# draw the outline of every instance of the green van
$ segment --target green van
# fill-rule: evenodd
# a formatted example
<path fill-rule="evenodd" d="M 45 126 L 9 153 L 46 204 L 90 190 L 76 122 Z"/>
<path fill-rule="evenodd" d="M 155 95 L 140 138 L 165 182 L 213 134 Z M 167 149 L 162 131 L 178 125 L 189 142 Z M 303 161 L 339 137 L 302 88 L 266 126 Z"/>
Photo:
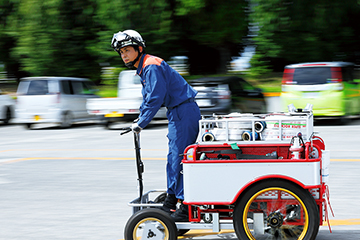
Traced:
<path fill-rule="evenodd" d="M 347 62 L 312 62 L 310 63 L 303 63 L 293 64 L 285 66 L 283 75 L 281 99 L 283 104 L 283 110 L 286 111 L 289 104 L 293 104 L 297 108 L 305 108 L 308 102 L 313 105 L 313 113 L 315 117 L 341 117 L 351 115 L 358 115 L 360 112 L 360 84 L 354 81 L 354 64 Z"/>

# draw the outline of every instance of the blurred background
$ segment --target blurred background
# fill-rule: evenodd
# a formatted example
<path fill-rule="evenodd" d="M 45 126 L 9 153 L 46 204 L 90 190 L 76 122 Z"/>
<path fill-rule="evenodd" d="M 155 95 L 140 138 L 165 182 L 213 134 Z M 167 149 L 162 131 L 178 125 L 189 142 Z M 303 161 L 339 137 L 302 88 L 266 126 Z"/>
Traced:
<path fill-rule="evenodd" d="M 104 83 L 109 79 L 109 69 L 116 67 L 115 82 L 123 64 L 117 53 L 111 49 L 110 42 L 114 33 L 128 29 L 135 29 L 142 35 L 146 42 L 148 53 L 162 57 L 165 61 L 182 62 L 187 61 L 187 70 L 182 69 L 182 73 L 192 75 L 201 75 L 234 73 L 245 70 L 250 78 L 263 78 L 271 72 L 281 72 L 286 64 L 301 62 L 324 61 L 349 61 L 358 64 L 360 59 L 360 28 L 359 23 L 360 3 L 356 0 L 341 1 L 305 0 L 230 0 L 225 2 L 209 0 L 160 0 L 156 1 L 140 0 L 131 1 L 115 0 L 81 0 L 77 1 L 65 0 L 44 1 L 40 0 L 0 0 L 0 66 L 1 78 L 19 79 L 26 76 L 68 76 L 89 78 L 97 84 Z"/>
<path fill-rule="evenodd" d="M 163 58 L 184 76 L 189 82 L 194 81 L 204 108 L 211 105 L 216 98 L 223 104 L 222 112 L 235 110 L 227 102 L 235 97 L 242 99 L 244 95 L 234 96 L 235 91 L 255 98 L 260 112 L 281 110 L 279 98 L 284 67 L 291 63 L 344 61 L 354 63 L 354 75 L 351 80 L 358 79 L 360 59 L 360 0 L 232 0 L 75 0 L 0 0 L 0 91 L 0 120 L 7 124 L 15 116 L 16 102 L 29 103 L 29 98 L 23 101 L 15 94 L 21 78 L 28 77 L 49 76 L 72 77 L 89 79 L 100 91 L 80 91 L 76 101 L 81 100 L 82 111 L 86 111 L 85 98 L 92 96 L 95 103 L 104 100 L 109 115 L 118 118 L 121 114 L 109 108 L 111 99 L 119 106 L 115 98 L 103 97 L 122 97 L 121 92 L 129 92 L 126 87 L 120 88 L 118 81 L 129 72 L 118 55 L 109 45 L 114 33 L 128 29 L 133 29 L 139 32 L 146 41 L 146 52 Z M 91 124 L 80 124 L 69 129 L 61 129 L 51 126 L 40 130 L 28 131 L 14 123 L 7 126 L 0 125 L 0 224 L 2 228 L 0 239 L 121 239 L 125 222 L 131 214 L 131 210 L 126 204 L 137 196 L 132 134 L 120 137 L 118 131 L 106 131 Z M 341 234 L 324 237 L 324 230 L 319 239 L 357 239 L 360 233 L 359 202 L 353 200 L 359 198 L 358 186 L 360 166 L 359 162 L 358 137 L 360 133 L 360 119 L 341 127 L 331 121 L 319 124 L 313 130 L 320 131 L 331 153 L 330 185 L 332 203 L 338 220 L 348 219 L 352 220 L 334 230 L 344 230 Z M 142 132 L 144 158 L 146 163 L 145 185 L 147 189 L 165 188 L 165 170 L 167 149 L 166 122 L 153 123 Z M 58 108 L 62 98 L 56 91 L 50 105 L 46 105 L 41 111 Z M 355 94 L 350 93 L 359 105 L 354 105 L 360 111 L 360 84 L 351 82 Z M 25 109 L 36 122 L 45 118 L 42 112 L 31 112 L 29 108 Z M 43 98 L 34 105 L 38 111 Z M 240 92 L 234 86 L 243 86 Z M 100 109 L 94 108 L 94 113 L 99 113 Z M 135 85 L 132 78 L 125 78 Z M 29 123 L 24 120 L 25 126 L 30 127 Z"/>
<path fill-rule="evenodd" d="M 160 0 L 156 1 L 140 0 L 131 1 L 107 0 L 55 0 L 51 1 L 31 0 L 0 0 L 0 88 L 3 94 L 15 96 L 17 86 L 21 78 L 37 76 L 60 76 L 88 78 L 97 85 L 99 91 L 95 94 L 102 97 L 121 97 L 117 88 L 120 71 L 126 70 L 120 57 L 109 45 L 114 33 L 128 29 L 137 30 L 146 41 L 147 53 L 161 57 L 182 74 L 189 82 L 194 79 L 212 76 L 237 75 L 265 93 L 280 93 L 282 73 L 285 65 L 302 62 L 346 61 L 354 63 L 357 70 L 360 59 L 360 27 L 358 23 L 360 19 L 360 3 L 356 0 L 341 1 L 305 0 L 231 0 L 224 2 L 209 0 Z M 14 118 L 13 110 L 4 109 L 1 115 L 6 118 L 6 114 Z M 358 79 L 358 70 L 354 71 L 354 79 Z"/>

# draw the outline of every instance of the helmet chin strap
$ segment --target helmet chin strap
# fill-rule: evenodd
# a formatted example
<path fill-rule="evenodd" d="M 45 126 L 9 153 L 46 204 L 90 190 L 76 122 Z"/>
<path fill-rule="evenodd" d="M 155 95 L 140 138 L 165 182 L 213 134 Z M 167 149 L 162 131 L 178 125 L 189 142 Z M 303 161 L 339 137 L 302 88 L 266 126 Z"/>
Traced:
<path fill-rule="evenodd" d="M 127 63 L 125 63 L 125 66 L 129 68 L 133 68 L 136 62 L 139 60 L 142 53 L 141 54 L 139 50 L 138 53 L 138 55 L 134 60 Z"/>

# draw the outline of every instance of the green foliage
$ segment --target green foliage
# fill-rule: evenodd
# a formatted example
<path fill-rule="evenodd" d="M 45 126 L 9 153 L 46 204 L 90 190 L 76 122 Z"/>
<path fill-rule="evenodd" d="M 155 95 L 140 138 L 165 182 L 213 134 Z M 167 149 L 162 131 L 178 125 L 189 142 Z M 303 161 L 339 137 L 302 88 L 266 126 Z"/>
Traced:
<path fill-rule="evenodd" d="M 281 91 L 281 85 L 283 72 L 270 72 L 272 73 L 267 73 L 263 75 L 254 77 L 250 74 L 246 74 L 244 77 L 243 75 L 244 79 L 245 79 L 253 85 L 257 87 L 262 89 L 263 92 L 268 93 L 280 93 Z"/>
<path fill-rule="evenodd" d="M 182 16 L 186 16 L 188 14 L 192 12 L 198 12 L 203 8 L 206 6 L 206 2 L 203 0 L 181 0 L 180 2 L 179 0 L 179 5 L 177 9 L 176 10 L 176 15 Z"/>
<path fill-rule="evenodd" d="M 252 0 L 253 8 L 251 15 L 251 22 L 257 25 L 259 29 L 254 39 L 257 46 L 257 54 L 264 56 L 268 59 L 274 59 L 278 61 L 271 65 L 283 64 L 298 62 L 325 61 L 334 61 L 338 60 L 349 61 L 357 61 L 360 37 L 360 27 L 357 23 L 359 22 L 360 6 L 356 0 L 351 0 L 347 1 L 339 0 L 326 1 L 320 0 L 297 0 L 293 1 L 283 0 Z"/>
<path fill-rule="evenodd" d="M 249 75 L 256 77 L 266 74 L 276 65 L 280 71 L 284 64 L 296 62 L 344 60 L 360 63 L 359 45 L 360 39 L 360 5 L 358 0 L 334 0 L 330 1 L 318 0 L 230 0 L 226 1 L 204 0 L 129 0 L 0 0 L 0 61 L 4 63 L 7 71 L 19 77 L 26 75 L 54 75 L 87 77 L 97 82 L 104 81 L 113 84 L 117 78 L 110 80 L 101 75 L 101 66 L 123 67 L 122 59 L 110 48 L 110 42 L 114 33 L 128 29 L 136 29 L 146 41 L 146 51 L 167 60 L 172 56 L 188 55 L 191 74 L 206 74 L 225 73 L 227 64 L 231 56 L 238 55 L 245 41 L 256 44 L 256 53 L 251 62 L 252 68 Z M 254 36 L 248 41 L 249 25 Z"/>
<path fill-rule="evenodd" d="M 255 54 L 250 61 L 251 67 L 250 71 L 246 73 L 250 78 L 254 78 L 256 79 L 264 76 L 271 72 L 269 64 L 269 62 L 265 60 L 261 60 L 266 58 L 264 57 L 258 53 L 259 54 Z"/>
<path fill-rule="evenodd" d="M 164 0 L 149 1 L 145 0 L 123 1 L 125 0 L 98 0 L 98 9 L 96 17 L 102 26 L 97 33 L 99 37 L 99 41 L 97 45 L 98 53 L 101 57 L 101 62 L 109 62 L 113 65 L 123 64 L 117 53 L 116 54 L 110 46 L 110 42 L 114 33 L 128 29 L 133 29 L 139 32 L 145 40 L 147 46 L 146 51 L 164 58 L 171 56 L 169 51 L 170 47 L 169 41 L 175 38 L 170 28 L 172 23 L 171 18 L 171 13 L 168 2 Z"/>
<path fill-rule="evenodd" d="M 101 97 L 117 97 L 117 86 L 115 85 L 102 85 L 98 86 L 99 91 L 96 94 Z"/>
<path fill-rule="evenodd" d="M 81 0 L 77 1 L 65 0 L 22 0 L 19 4 L 16 18 L 13 19 L 15 28 L 9 27 L 9 29 L 17 30 L 12 33 L 17 45 L 12 50 L 11 57 L 18 60 L 24 70 L 30 75 L 39 75 L 72 76 L 87 77 L 98 81 L 100 74 L 100 67 L 96 59 L 98 57 L 86 48 L 97 41 L 96 35 L 92 32 L 96 32 L 96 25 L 93 21 L 93 17 L 96 9 L 96 2 L 91 0 Z"/>
<path fill-rule="evenodd" d="M 215 47 L 219 47 L 231 43 L 236 43 L 241 44 L 242 38 L 246 36 L 247 32 L 247 23 L 244 8 L 245 6 L 243 1 L 227 1 L 228 4 L 224 4 L 224 2 L 214 1 L 212 3 L 196 11 L 189 13 L 191 20 L 194 22 L 189 30 L 192 34 L 190 35 L 192 40 Z"/>
<path fill-rule="evenodd" d="M 98 34 L 100 40 L 98 48 L 102 62 L 110 62 L 112 66 L 122 64 L 117 54 L 110 49 L 110 42 L 111 38 L 114 33 L 128 29 L 134 29 L 138 31 L 145 40 L 147 46 L 146 51 L 151 54 L 160 56 L 166 60 L 175 55 L 188 55 L 193 65 L 200 63 L 206 66 L 211 66 L 210 68 L 215 74 L 218 69 L 225 69 L 226 63 L 230 58 L 232 53 L 237 55 L 241 46 L 242 39 L 247 33 L 247 19 L 244 10 L 247 5 L 246 1 L 233 0 L 222 2 L 211 0 L 173 0 L 169 1 L 163 0 L 150 1 L 144 0 L 137 0 L 129 2 L 114 0 L 98 0 L 98 5 L 97 18 L 103 24 Z M 216 53 L 212 58 L 206 56 L 199 50 L 203 45 L 211 49 L 206 52 L 210 55 Z M 218 66 L 223 64 L 222 68 Z M 202 57 L 201 61 L 197 60 Z"/>
<path fill-rule="evenodd" d="M 102 70 L 101 79 L 101 83 L 107 85 L 113 85 L 117 86 L 119 75 L 121 71 L 126 70 L 128 69 L 126 68 L 125 68 L 107 67 L 104 67 Z"/>
<path fill-rule="evenodd" d="M 179 55 L 188 55 L 195 68 L 201 70 L 201 66 L 196 66 L 197 62 L 207 66 L 212 72 L 223 71 L 232 54 L 238 55 L 243 38 L 247 33 L 247 20 L 245 10 L 248 1 L 242 0 L 231 0 L 223 2 L 212 0 L 135 0 L 131 1 L 119 0 L 0 0 L 0 21 L 0 61 L 5 62 L 7 66 L 13 64 L 15 73 L 19 78 L 21 70 L 28 75 L 54 75 L 88 77 L 97 82 L 101 81 L 101 66 L 123 66 L 122 59 L 110 48 L 110 42 L 114 33 L 128 29 L 136 29 L 146 41 L 146 51 L 167 60 L 172 56 Z M 197 59 L 202 57 L 201 62 Z"/>
<path fill-rule="evenodd" d="M 174 20 L 174 27 L 179 33 L 179 40 L 177 44 L 187 51 L 189 57 L 190 69 L 190 74 L 205 74 L 226 73 L 226 64 L 231 60 L 231 56 L 238 55 L 242 47 L 243 39 L 248 35 L 248 22 L 246 10 L 247 10 L 248 2 L 244 0 L 230 0 L 226 1 L 204 0 L 198 0 L 194 1 L 186 0 L 179 0 L 176 8 Z"/>

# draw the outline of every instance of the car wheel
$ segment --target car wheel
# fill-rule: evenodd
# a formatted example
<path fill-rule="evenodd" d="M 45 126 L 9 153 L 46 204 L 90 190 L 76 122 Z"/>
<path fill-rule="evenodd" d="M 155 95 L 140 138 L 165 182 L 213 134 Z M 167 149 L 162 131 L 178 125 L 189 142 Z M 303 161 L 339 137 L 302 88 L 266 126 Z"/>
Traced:
<path fill-rule="evenodd" d="M 31 123 L 27 123 L 24 125 L 26 129 L 30 130 L 31 129 L 33 124 Z"/>
<path fill-rule="evenodd" d="M 231 106 L 232 107 L 230 107 L 228 112 L 227 113 L 227 114 L 234 113 L 242 113 L 243 111 L 237 107 L 233 102 Z"/>
<path fill-rule="evenodd" d="M 261 108 L 260 113 L 264 113 L 262 114 L 267 113 L 267 107 L 266 103 L 263 103 L 261 106 Z"/>
<path fill-rule="evenodd" d="M 10 107 L 7 107 L 5 113 L 5 117 L 3 121 L 5 125 L 7 125 L 11 119 L 12 117 L 12 113 Z"/>
<path fill-rule="evenodd" d="M 338 124 L 341 125 L 346 125 L 350 123 L 351 121 L 351 120 L 348 116 L 344 115 L 346 116 L 342 116 L 338 118 Z"/>
<path fill-rule="evenodd" d="M 65 112 L 62 116 L 62 122 L 61 120 L 60 127 L 63 128 L 67 128 L 71 127 L 71 126 L 73 122 L 73 118 L 71 112 Z"/>
<path fill-rule="evenodd" d="M 111 130 L 109 129 L 111 129 L 112 122 L 110 121 L 105 121 L 104 125 L 105 129 Z"/>

